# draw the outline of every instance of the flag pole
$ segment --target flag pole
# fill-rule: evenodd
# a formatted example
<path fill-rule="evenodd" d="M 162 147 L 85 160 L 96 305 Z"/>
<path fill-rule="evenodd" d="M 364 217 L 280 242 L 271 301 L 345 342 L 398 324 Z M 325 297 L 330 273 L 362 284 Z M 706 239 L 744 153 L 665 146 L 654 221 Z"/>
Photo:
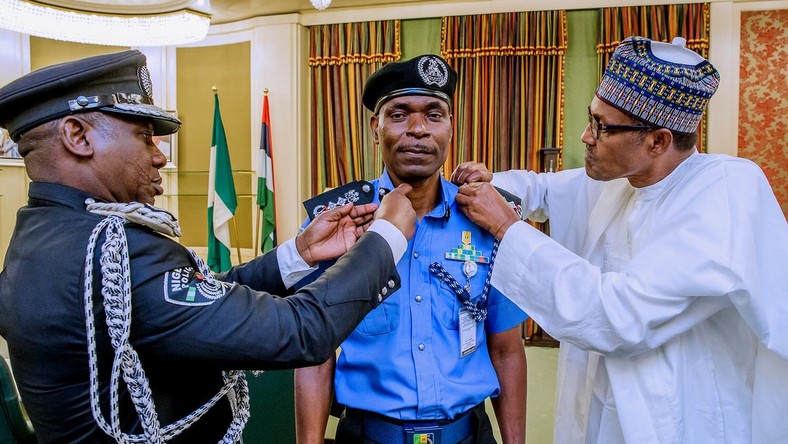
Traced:
<path fill-rule="evenodd" d="M 261 211 L 259 206 L 257 206 L 255 221 L 255 232 L 254 247 L 254 251 L 255 257 L 258 253 L 259 243 L 260 232 L 261 218 Z"/>
<path fill-rule="evenodd" d="M 262 211 L 259 205 L 254 205 L 257 209 L 255 213 L 255 227 L 254 250 L 254 254 L 257 255 L 259 250 L 258 250 L 260 239 L 260 230 Z M 264 95 L 267 95 L 268 89 L 264 87 Z M 258 196 L 261 190 L 257 190 L 257 194 Z M 258 149 L 258 156 L 260 155 Z M 258 161 L 259 164 L 259 158 Z"/>
<path fill-rule="evenodd" d="M 256 256 L 258 253 L 258 246 L 261 250 L 263 245 L 260 245 L 261 240 L 260 237 L 260 233 L 261 227 L 263 223 L 262 216 L 262 208 L 258 205 L 255 206 L 257 207 L 256 214 L 255 234 L 254 247 L 254 252 Z M 268 88 L 264 88 L 264 97 L 267 96 L 269 91 Z M 260 191 L 258 188 L 257 193 L 259 197 Z M 258 151 L 258 157 L 260 154 Z M 258 161 L 259 164 L 259 158 Z"/>
<path fill-rule="evenodd" d="M 233 216 L 230 220 L 232 223 L 234 229 L 236 246 L 238 259 L 238 264 L 242 263 L 240 244 L 238 233 L 237 224 L 235 221 L 235 217 Z"/>
<path fill-rule="evenodd" d="M 234 215 L 230 218 L 230 222 L 232 223 L 234 230 L 236 247 L 238 260 L 238 264 L 242 263 L 240 248 L 240 243 L 237 226 Z M 217 87 L 213 85 L 212 90 L 217 95 Z"/>

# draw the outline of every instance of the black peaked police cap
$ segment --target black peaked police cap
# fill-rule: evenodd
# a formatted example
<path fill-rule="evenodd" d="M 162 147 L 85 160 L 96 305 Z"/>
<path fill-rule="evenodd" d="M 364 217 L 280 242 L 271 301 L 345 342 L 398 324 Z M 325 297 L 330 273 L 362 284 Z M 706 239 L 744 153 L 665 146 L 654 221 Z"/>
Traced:
<path fill-rule="evenodd" d="M 24 132 L 44 123 L 73 113 L 99 111 L 137 118 L 148 119 L 153 123 L 154 135 L 166 135 L 178 131 L 181 123 L 177 118 L 153 104 L 151 80 L 144 55 L 135 49 L 116 53 L 91 57 L 41 68 L 17 79 L 0 89 L 0 126 L 8 130 L 13 140 L 17 141 Z"/>
<path fill-rule="evenodd" d="M 377 114 L 382 105 L 393 98 L 410 95 L 433 96 L 445 101 L 451 107 L 457 79 L 457 72 L 448 65 L 444 59 L 435 55 L 422 55 L 406 61 L 388 63 L 370 76 L 365 84 L 362 96 L 362 101 L 365 107 Z"/>

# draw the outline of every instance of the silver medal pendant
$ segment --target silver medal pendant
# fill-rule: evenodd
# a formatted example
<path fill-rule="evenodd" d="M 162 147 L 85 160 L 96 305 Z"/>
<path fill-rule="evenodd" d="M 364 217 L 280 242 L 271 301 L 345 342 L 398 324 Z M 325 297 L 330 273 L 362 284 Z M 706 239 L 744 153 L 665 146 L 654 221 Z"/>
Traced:
<path fill-rule="evenodd" d="M 466 277 L 466 278 L 470 278 L 476 275 L 478 268 L 477 264 L 473 261 L 471 260 L 465 260 L 463 266 L 463 272 Z"/>

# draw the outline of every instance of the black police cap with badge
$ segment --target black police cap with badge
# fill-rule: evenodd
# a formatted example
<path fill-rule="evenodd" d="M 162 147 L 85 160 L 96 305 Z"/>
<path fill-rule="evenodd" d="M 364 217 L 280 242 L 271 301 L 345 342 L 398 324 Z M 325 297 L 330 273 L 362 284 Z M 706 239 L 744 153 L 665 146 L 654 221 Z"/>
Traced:
<path fill-rule="evenodd" d="M 74 113 L 98 111 L 134 118 L 149 119 L 153 124 L 154 135 L 166 135 L 178 131 L 181 123 L 177 118 L 153 104 L 151 80 L 144 55 L 135 49 L 116 53 L 91 57 L 41 68 L 15 80 L 0 89 L 0 127 L 7 129 L 14 141 L 18 141 L 23 133 L 46 122 Z"/>
<path fill-rule="evenodd" d="M 434 55 L 422 55 L 406 61 L 388 63 L 369 77 L 365 84 L 362 96 L 362 101 L 365 106 L 376 114 L 384 103 L 396 97 L 417 95 L 437 97 L 451 106 L 457 80 L 457 73 L 441 57 Z"/>

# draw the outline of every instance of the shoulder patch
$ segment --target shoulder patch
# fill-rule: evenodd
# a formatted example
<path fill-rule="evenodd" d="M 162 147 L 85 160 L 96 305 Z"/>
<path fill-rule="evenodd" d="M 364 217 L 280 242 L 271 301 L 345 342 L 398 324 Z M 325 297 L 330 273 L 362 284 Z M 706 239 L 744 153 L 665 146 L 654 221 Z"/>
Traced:
<path fill-rule="evenodd" d="M 303 202 L 309 218 L 313 220 L 324 211 L 330 210 L 350 203 L 357 205 L 366 204 L 372 202 L 374 195 L 374 187 L 371 183 L 359 180 L 344 185 L 324 192 Z"/>
<path fill-rule="evenodd" d="M 497 191 L 501 194 L 512 209 L 513 209 L 520 219 L 522 219 L 522 202 L 520 198 L 513 194 L 505 190 L 498 187 L 495 187 Z"/>
<path fill-rule="evenodd" d="M 200 306 L 209 305 L 225 295 L 232 284 L 216 280 L 211 276 L 205 276 L 191 267 L 183 267 L 166 272 L 163 279 L 164 295 L 166 301 L 173 304 L 187 306 Z"/>

